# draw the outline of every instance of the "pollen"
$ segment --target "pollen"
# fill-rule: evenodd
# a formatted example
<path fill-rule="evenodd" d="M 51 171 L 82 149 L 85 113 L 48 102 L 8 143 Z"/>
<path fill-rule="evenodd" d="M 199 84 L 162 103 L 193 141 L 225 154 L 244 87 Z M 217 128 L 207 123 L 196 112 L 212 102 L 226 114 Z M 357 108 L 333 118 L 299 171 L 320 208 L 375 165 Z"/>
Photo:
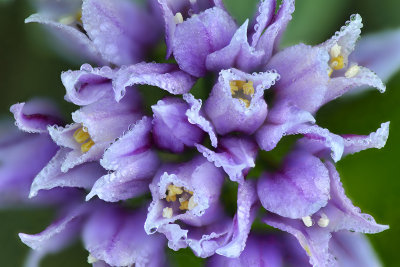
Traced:
<path fill-rule="evenodd" d="M 341 46 L 340 46 L 337 44 L 336 44 L 331 48 L 330 53 L 331 58 L 337 58 L 341 53 Z"/>
<path fill-rule="evenodd" d="M 175 14 L 174 19 L 175 24 L 179 24 L 183 22 L 184 21 L 183 18 L 182 14 L 179 12 Z"/>
<path fill-rule="evenodd" d="M 233 97 L 240 100 L 245 103 L 245 104 L 247 108 L 250 106 L 251 98 L 255 91 L 254 89 L 253 82 L 251 81 L 231 80 L 233 81 L 230 81 L 230 85 L 231 93 Z"/>
<path fill-rule="evenodd" d="M 360 69 L 360 67 L 358 65 L 354 65 L 352 66 L 345 72 L 345 76 L 346 78 L 350 78 L 354 77 L 359 73 Z"/>
<path fill-rule="evenodd" d="M 86 128 L 82 127 L 81 127 L 74 132 L 73 137 L 77 143 L 83 143 L 90 138 L 90 136 Z"/>
<path fill-rule="evenodd" d="M 306 216 L 302 218 L 302 220 L 305 226 L 307 227 L 311 227 L 313 223 L 311 218 L 310 216 Z"/>
<path fill-rule="evenodd" d="M 168 218 L 168 219 L 172 218 L 173 214 L 173 212 L 172 208 L 168 207 L 165 207 L 163 210 L 162 215 L 164 218 Z"/>
<path fill-rule="evenodd" d="M 198 204 L 194 201 L 194 197 L 193 196 L 189 199 L 188 204 L 188 210 L 190 210 L 194 209 L 197 205 Z"/>
<path fill-rule="evenodd" d="M 93 140 L 91 138 L 89 141 L 81 145 L 81 149 L 82 153 L 85 153 L 89 151 L 91 147 L 95 144 Z"/>
<path fill-rule="evenodd" d="M 193 193 L 193 191 L 187 190 L 187 189 L 183 187 L 179 187 L 172 184 L 170 184 L 167 189 L 166 198 L 165 198 L 167 202 L 174 202 L 178 199 L 180 204 L 179 208 L 181 211 L 190 210 L 191 210 L 198 205 L 197 204 L 194 200 Z"/>
<path fill-rule="evenodd" d="M 181 210 L 188 210 L 188 206 L 189 200 L 188 202 L 187 200 L 180 203 L 181 204 L 179 208 Z"/>
<path fill-rule="evenodd" d="M 322 213 L 321 216 L 321 218 L 317 221 L 319 222 L 317 222 L 320 227 L 324 228 L 328 226 L 330 221 L 326 214 Z"/>
<path fill-rule="evenodd" d="M 330 67 L 335 70 L 339 70 L 344 68 L 344 60 L 343 56 L 340 56 L 332 58 L 330 63 Z"/>

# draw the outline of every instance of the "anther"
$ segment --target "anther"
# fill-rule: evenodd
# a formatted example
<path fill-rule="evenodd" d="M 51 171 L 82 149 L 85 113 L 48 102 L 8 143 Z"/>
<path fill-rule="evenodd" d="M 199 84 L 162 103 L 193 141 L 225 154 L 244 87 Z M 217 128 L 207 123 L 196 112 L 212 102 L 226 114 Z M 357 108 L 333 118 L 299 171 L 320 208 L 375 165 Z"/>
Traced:
<path fill-rule="evenodd" d="M 82 127 L 81 127 L 74 132 L 73 137 L 77 143 L 83 143 L 90 138 L 90 136 L 86 129 L 85 129 Z"/>
<path fill-rule="evenodd" d="M 339 56 L 341 52 L 341 46 L 340 46 L 337 44 L 336 44 L 333 46 L 332 47 L 330 51 L 330 56 L 333 58 L 335 58 Z"/>
<path fill-rule="evenodd" d="M 354 65 L 352 66 L 345 72 L 345 76 L 346 78 L 350 78 L 354 77 L 359 73 L 360 67 L 358 65 Z"/>
<path fill-rule="evenodd" d="M 183 18 L 182 14 L 179 12 L 175 14 L 174 19 L 175 24 L 179 24 L 183 22 L 184 21 Z"/>
<path fill-rule="evenodd" d="M 319 222 L 317 222 L 320 227 L 324 228 L 328 226 L 330 221 L 326 214 L 324 212 L 323 214 L 322 212 L 321 217 L 318 221 Z"/>
<path fill-rule="evenodd" d="M 96 259 L 92 254 L 89 254 L 87 260 L 88 263 L 91 264 L 92 264 L 98 261 L 97 257 Z"/>
<path fill-rule="evenodd" d="M 188 204 L 188 210 L 190 210 L 194 209 L 197 205 L 198 204 L 194 201 L 194 197 L 193 196 L 189 199 Z"/>
<path fill-rule="evenodd" d="M 93 145 L 95 144 L 93 140 L 91 138 L 89 141 L 81 145 L 81 152 L 84 153 L 88 152 Z"/>
<path fill-rule="evenodd" d="M 172 208 L 168 207 L 166 207 L 163 209 L 162 216 L 165 218 L 172 218 L 173 214 L 173 212 Z"/>
<path fill-rule="evenodd" d="M 312 220 L 310 216 L 306 216 L 302 218 L 302 220 L 305 226 L 307 227 L 311 227 L 313 223 L 312 224 Z"/>

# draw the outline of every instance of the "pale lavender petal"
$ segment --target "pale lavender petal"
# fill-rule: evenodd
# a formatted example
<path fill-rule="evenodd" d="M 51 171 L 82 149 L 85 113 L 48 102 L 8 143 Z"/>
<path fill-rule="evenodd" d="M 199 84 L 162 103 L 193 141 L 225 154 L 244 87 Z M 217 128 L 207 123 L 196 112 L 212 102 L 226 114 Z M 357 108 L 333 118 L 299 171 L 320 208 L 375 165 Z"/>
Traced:
<path fill-rule="evenodd" d="M 83 241 L 85 247 L 95 259 L 101 260 L 112 266 L 153 266 L 151 267 L 162 266 L 165 262 L 163 237 L 154 235 L 148 236 L 142 228 L 145 218 L 145 210 L 130 212 L 125 211 L 116 206 L 107 206 L 105 205 L 93 213 L 84 227 L 83 232 Z"/>
<path fill-rule="evenodd" d="M 272 86 L 279 76 L 276 72 L 268 72 L 248 74 L 236 69 L 230 69 L 228 70 L 222 70 L 220 73 L 218 82 L 214 87 L 210 95 L 205 104 L 205 111 L 208 117 L 210 118 L 218 133 L 222 135 L 226 134 L 230 132 L 237 131 L 247 134 L 253 134 L 264 121 L 267 116 L 267 105 L 264 99 L 264 91 Z M 248 81 L 252 81 L 254 86 L 254 93 L 248 96 L 252 97 L 247 108 L 245 102 L 233 96 L 231 90 L 230 82 L 235 80 Z"/>
<path fill-rule="evenodd" d="M 72 71 L 70 70 L 61 74 L 61 79 L 63 84 L 66 89 L 66 94 L 65 99 L 77 105 L 82 105 L 80 106 L 91 104 L 97 101 L 103 97 L 107 95 L 107 93 L 112 92 L 112 88 L 111 81 L 115 75 L 115 71 L 106 66 L 99 68 L 93 68 L 90 64 L 85 64 L 77 71 Z"/>
<path fill-rule="evenodd" d="M 233 220 L 231 232 L 228 235 L 232 235 L 229 242 L 216 250 L 216 253 L 227 257 L 234 258 L 239 257 L 243 250 L 245 249 L 246 245 L 247 238 L 250 232 L 251 227 L 254 220 L 259 207 L 255 181 L 247 181 L 238 186 L 237 207 L 238 207 L 237 212 Z"/>
<path fill-rule="evenodd" d="M 373 249 L 368 240 L 364 235 L 357 233 L 353 233 L 345 231 L 338 231 L 340 232 L 333 233 L 329 245 L 330 250 L 338 262 L 338 265 L 342 267 L 364 266 L 367 267 L 378 267 L 382 266 L 376 254 Z"/>
<path fill-rule="evenodd" d="M 373 71 L 384 81 L 388 81 L 399 68 L 400 64 L 400 51 L 398 48 L 400 44 L 400 30 L 391 30 L 388 31 L 371 34 L 364 36 L 357 42 L 356 48 L 350 56 L 350 61 L 355 62 Z"/>
<path fill-rule="evenodd" d="M 190 123 L 186 115 L 186 111 L 189 109 L 189 105 L 181 99 L 177 98 L 168 97 L 157 102 L 157 104 L 152 106 L 153 116 L 153 127 L 152 131 L 153 135 L 153 139 L 158 147 L 164 149 L 177 153 L 183 152 L 186 147 L 193 147 L 197 143 L 201 143 L 205 133 L 197 126 Z"/>
<path fill-rule="evenodd" d="M 295 6 L 294 0 L 283 0 L 281 5 L 277 13 L 274 17 L 272 21 L 265 30 L 265 31 L 256 43 L 252 42 L 252 46 L 256 48 L 256 50 L 260 50 L 264 51 L 265 55 L 265 63 L 269 60 L 273 52 L 278 49 L 279 43 L 281 36 L 285 30 L 287 25 L 292 18 L 291 14 L 295 11 Z"/>
<path fill-rule="evenodd" d="M 61 166 L 65 159 L 69 151 L 65 148 L 61 148 L 57 153 L 33 180 L 29 196 L 31 198 L 36 196 L 40 190 L 49 190 L 56 187 L 75 187 L 80 188 L 89 189 L 93 186 L 94 182 L 102 176 L 105 172 L 98 163 L 89 163 L 83 164 L 72 169 L 65 173 L 61 171 Z"/>
<path fill-rule="evenodd" d="M 62 40 L 60 40 L 63 45 L 68 44 L 69 48 L 82 57 L 87 58 L 91 61 L 100 63 L 104 61 L 101 56 L 98 52 L 92 41 L 88 37 L 85 33 L 82 32 L 77 28 L 70 25 L 64 24 L 45 14 L 33 14 L 26 19 L 25 23 L 35 22 L 49 26 L 58 36 Z"/>
<path fill-rule="evenodd" d="M 243 71 L 250 72 L 254 70 L 261 65 L 264 59 L 264 52 L 256 50 L 248 44 L 247 34 L 248 20 L 246 20 L 244 24 L 237 30 L 232 39 L 229 45 L 208 55 L 206 59 L 206 66 L 207 70 L 215 71 L 218 72 L 223 69 L 228 69 L 234 67 Z"/>
<path fill-rule="evenodd" d="M 21 103 L 15 104 L 11 106 L 10 111 L 14 114 L 15 122 L 19 129 L 26 132 L 31 133 L 47 133 L 47 126 L 50 125 L 62 124 L 63 122 L 60 115 L 58 110 L 54 104 L 48 101 L 40 99 L 36 99 L 30 101 L 26 103 Z"/>
<path fill-rule="evenodd" d="M 195 78 L 180 70 L 178 66 L 174 64 L 143 63 L 142 63 L 141 63 L 127 67 L 123 67 L 116 73 L 116 77 L 113 82 L 113 86 L 116 100 L 119 101 L 124 97 L 127 87 L 137 84 L 142 84 L 156 86 L 173 94 L 183 94 L 189 92 L 195 82 Z"/>
<path fill-rule="evenodd" d="M 103 157 L 100 162 L 103 167 L 110 172 L 106 175 L 102 176 L 95 184 L 91 192 L 86 196 L 87 201 L 97 194 L 103 200 L 113 202 L 134 197 L 142 194 L 148 191 L 148 186 L 159 165 L 159 160 L 156 153 L 151 148 L 151 138 L 150 133 L 152 124 L 151 119 L 147 117 L 143 117 L 143 119 L 138 122 L 128 131 L 108 148 L 105 152 Z"/>
<path fill-rule="evenodd" d="M 209 149 L 200 144 L 197 144 L 196 147 L 201 154 L 205 157 L 217 167 L 222 167 L 232 181 L 243 183 L 246 175 L 250 170 L 251 168 L 255 167 L 255 160 L 258 151 L 258 147 L 256 143 L 250 138 L 242 137 L 244 138 L 234 137 L 226 137 L 221 139 L 218 148 L 216 152 Z"/>
<path fill-rule="evenodd" d="M 225 11 L 219 8 L 214 7 L 188 19 L 176 26 L 172 44 L 174 56 L 181 69 L 194 76 L 199 77 L 204 76 L 206 72 L 206 57 L 213 52 L 218 50 L 224 47 L 228 44 L 236 30 L 236 26 L 231 16 Z"/>
<path fill-rule="evenodd" d="M 328 171 L 322 162 L 316 157 L 310 154 L 299 151 L 291 153 L 285 160 L 281 170 L 275 173 L 268 173 L 263 175 L 258 181 L 257 187 L 258 195 L 263 206 L 267 210 L 282 216 L 294 219 L 308 216 L 315 213 L 327 204 L 329 197 L 329 175 Z"/>
<path fill-rule="evenodd" d="M 276 95 L 276 102 L 286 101 L 290 101 L 299 108 L 314 114 L 324 102 L 327 89 L 327 84 L 329 79 L 328 72 L 328 66 L 329 54 L 325 49 L 318 47 L 313 47 L 303 44 L 299 44 L 285 49 L 273 56 L 267 65 L 265 69 L 274 69 L 282 76 L 273 88 Z"/>
<path fill-rule="evenodd" d="M 371 148 L 375 148 L 380 149 L 384 147 L 388 138 L 389 132 L 389 128 L 390 122 L 385 122 L 387 123 L 382 123 L 380 128 L 366 136 L 354 135 L 343 135 L 344 141 L 344 147 L 345 145 L 343 156 L 349 154 L 353 154 L 366 149 Z"/>
<path fill-rule="evenodd" d="M 271 22 L 275 14 L 276 5 L 276 1 L 274 0 L 266 0 L 264 1 L 260 1 L 255 15 L 254 24 L 255 22 L 254 28 L 254 32 L 252 35 L 252 47 L 255 47 L 264 31 L 268 26 Z"/>
<path fill-rule="evenodd" d="M 203 111 L 201 110 L 202 104 L 202 100 L 200 99 L 195 99 L 193 95 L 189 93 L 183 95 L 184 100 L 190 105 L 190 110 L 189 108 L 186 112 L 186 116 L 187 116 L 190 123 L 196 125 L 209 135 L 211 142 L 211 143 L 213 147 L 217 147 L 218 141 L 213 125 L 207 120 L 203 114 Z"/>
<path fill-rule="evenodd" d="M 93 44 L 106 60 L 117 65 L 123 65 L 135 63 L 143 59 L 145 45 L 149 45 L 157 40 L 159 31 L 156 22 L 146 12 L 132 2 L 127 0 L 116 0 L 112 1 L 102 0 L 84 0 L 82 7 L 82 18 L 83 26 L 90 39 L 93 41 Z"/>

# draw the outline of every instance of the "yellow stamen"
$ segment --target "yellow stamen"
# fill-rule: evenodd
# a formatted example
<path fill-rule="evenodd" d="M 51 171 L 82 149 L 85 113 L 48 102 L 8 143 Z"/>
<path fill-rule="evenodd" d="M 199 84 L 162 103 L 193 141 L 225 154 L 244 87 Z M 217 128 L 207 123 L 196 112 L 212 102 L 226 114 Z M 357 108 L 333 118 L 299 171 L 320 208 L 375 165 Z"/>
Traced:
<path fill-rule="evenodd" d="M 240 98 L 238 99 L 245 103 L 246 107 L 248 108 L 250 105 L 250 101 L 248 99 Z"/>
<path fill-rule="evenodd" d="M 333 45 L 330 51 L 330 54 L 331 58 L 335 58 L 339 56 L 341 53 L 341 49 L 342 47 L 337 44 L 336 44 L 334 45 Z"/>
<path fill-rule="evenodd" d="M 86 129 L 85 129 L 82 127 L 81 127 L 74 132 L 73 137 L 77 143 L 83 143 L 90 138 L 90 136 Z"/>
<path fill-rule="evenodd" d="M 165 218 L 171 218 L 173 216 L 173 212 L 172 208 L 168 207 L 166 207 L 163 209 L 162 216 Z"/>
<path fill-rule="evenodd" d="M 344 60 L 343 56 L 340 56 L 332 58 L 330 64 L 331 68 L 335 70 L 339 70 L 343 68 L 344 68 Z"/>
<path fill-rule="evenodd" d="M 251 99 L 247 99 L 249 95 L 250 97 L 254 94 L 255 90 L 254 89 L 253 82 L 251 81 L 233 80 L 229 82 L 232 96 L 242 101 L 247 105 L 245 106 L 249 108 Z"/>
<path fill-rule="evenodd" d="M 328 72 L 328 75 L 330 78 L 333 72 L 333 69 L 331 68 L 329 68 L 327 72 Z"/>
<path fill-rule="evenodd" d="M 187 210 L 188 209 L 188 205 L 189 201 L 186 200 L 186 201 L 181 202 L 181 204 L 179 208 L 181 210 Z"/>
<path fill-rule="evenodd" d="M 250 95 L 254 94 L 254 91 L 253 82 L 251 81 L 248 82 L 243 85 L 243 90 L 246 95 Z"/>
<path fill-rule="evenodd" d="M 346 78 L 350 78 L 354 77 L 359 73 L 360 69 L 360 67 L 358 65 L 354 65 L 352 66 L 345 72 L 345 76 Z"/>
<path fill-rule="evenodd" d="M 169 202 L 172 202 L 170 201 L 175 202 L 176 200 L 176 195 L 171 195 L 173 196 L 167 195 L 166 199 L 168 203 Z"/>
<path fill-rule="evenodd" d="M 89 141 L 81 145 L 81 149 L 82 153 L 85 153 L 89 151 L 91 147 L 95 144 L 93 140 L 91 138 Z"/>

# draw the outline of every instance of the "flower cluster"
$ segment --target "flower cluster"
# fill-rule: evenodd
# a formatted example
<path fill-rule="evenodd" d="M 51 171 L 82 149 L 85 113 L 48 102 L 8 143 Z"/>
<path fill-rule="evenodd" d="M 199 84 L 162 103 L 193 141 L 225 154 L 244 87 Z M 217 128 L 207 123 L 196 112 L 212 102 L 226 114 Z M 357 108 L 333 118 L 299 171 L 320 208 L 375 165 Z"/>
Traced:
<path fill-rule="evenodd" d="M 375 223 L 371 216 L 360 212 L 345 195 L 335 163 L 345 156 L 370 148 L 383 148 L 388 137 L 389 123 L 382 123 L 378 130 L 366 136 L 334 134 L 316 123 L 315 114 L 325 104 L 350 91 L 365 87 L 374 87 L 384 93 L 385 86 L 379 77 L 363 64 L 372 49 L 361 40 L 363 52 L 354 52 L 362 27 L 361 16 L 353 15 L 347 23 L 326 42 L 315 46 L 299 44 L 281 50 L 278 44 L 295 8 L 293 0 L 284 0 L 278 8 L 275 0 L 262 0 L 253 19 L 237 25 L 220 0 L 167 0 L 149 1 L 142 7 L 129 0 L 41 1 L 37 12 L 25 21 L 45 24 L 64 46 L 77 57 L 96 65 L 83 64 L 80 69 L 63 72 L 60 78 L 66 89 L 65 100 L 80 107 L 72 115 L 72 123 L 66 124 L 53 104 L 40 100 L 16 104 L 11 107 L 17 126 L 26 133 L 18 133 L 0 143 L 2 164 L 1 170 L 8 177 L 0 184 L 1 202 L 21 201 L 57 205 L 60 217 L 40 234 L 20 234 L 21 240 L 33 249 L 28 261 L 33 267 L 47 253 L 59 250 L 80 236 L 89 254 L 88 262 L 96 266 L 167 266 L 164 247 L 176 250 L 189 247 L 197 257 L 208 258 L 209 266 L 359 266 L 374 266 L 378 263 L 362 233 L 378 233 L 389 227 Z M 301 135 L 279 166 L 273 170 L 257 156 L 260 151 L 272 151 L 286 135 Z M 140 62 L 156 47 L 164 30 L 167 55 L 176 59 L 173 63 Z M 215 77 L 214 85 L 201 87 L 203 98 L 195 97 L 192 88 L 198 80 L 206 75 Z M 166 96 L 149 105 L 145 98 L 153 92 L 143 84 L 158 88 Z M 236 184 L 238 188 L 234 202 L 223 201 L 227 184 Z M 281 230 L 262 232 L 252 227 L 254 220 Z M 380 59 L 372 58 L 368 63 L 369 68 L 379 67 Z M 20 170 L 21 163 L 30 167 Z M 258 176 L 255 169 L 263 170 Z"/>

